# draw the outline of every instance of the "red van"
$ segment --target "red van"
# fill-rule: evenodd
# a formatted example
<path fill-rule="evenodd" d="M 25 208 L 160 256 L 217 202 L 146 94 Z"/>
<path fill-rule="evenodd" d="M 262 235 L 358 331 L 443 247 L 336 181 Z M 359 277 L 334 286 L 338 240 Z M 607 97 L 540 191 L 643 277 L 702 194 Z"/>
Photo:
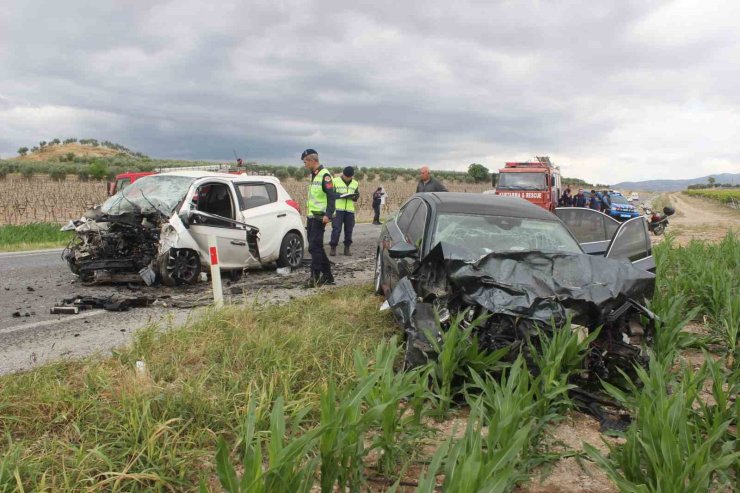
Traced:
<path fill-rule="evenodd" d="M 127 172 L 116 175 L 115 182 L 108 182 L 107 187 L 109 196 L 115 195 L 119 191 L 125 188 L 136 180 L 145 176 L 156 174 L 156 172 Z"/>

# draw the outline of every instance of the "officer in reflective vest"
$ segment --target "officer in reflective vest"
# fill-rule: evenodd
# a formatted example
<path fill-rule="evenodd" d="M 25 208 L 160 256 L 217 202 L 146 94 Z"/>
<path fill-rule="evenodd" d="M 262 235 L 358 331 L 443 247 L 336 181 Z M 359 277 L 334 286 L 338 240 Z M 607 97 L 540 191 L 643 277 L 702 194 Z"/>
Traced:
<path fill-rule="evenodd" d="M 325 227 L 334 214 L 335 204 L 334 186 L 331 174 L 320 165 L 317 151 L 308 148 L 302 154 L 301 158 L 306 169 L 310 171 L 310 183 L 307 198 L 307 226 L 308 248 L 311 258 L 311 276 L 306 283 L 306 287 L 316 287 L 327 284 L 334 284 L 334 279 L 331 270 L 329 261 L 325 251 L 323 242 Z"/>
<path fill-rule="evenodd" d="M 336 210 L 335 215 L 332 221 L 332 230 L 330 242 L 330 256 L 335 256 L 337 247 L 342 230 L 344 228 L 344 255 L 351 255 L 350 247 L 352 243 L 352 234 L 355 223 L 355 202 L 359 199 L 358 183 L 354 178 L 354 169 L 350 166 L 345 167 L 341 176 L 334 178 L 333 182 L 336 198 Z"/>

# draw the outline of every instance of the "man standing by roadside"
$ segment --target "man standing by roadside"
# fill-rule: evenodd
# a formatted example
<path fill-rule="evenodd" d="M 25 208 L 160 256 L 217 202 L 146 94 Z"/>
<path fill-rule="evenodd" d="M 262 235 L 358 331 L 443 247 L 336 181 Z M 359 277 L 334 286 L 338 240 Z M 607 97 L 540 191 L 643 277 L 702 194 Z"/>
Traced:
<path fill-rule="evenodd" d="M 355 203 L 359 197 L 359 183 L 353 178 L 354 170 L 351 166 L 347 166 L 340 177 L 334 178 L 333 183 L 336 199 L 336 210 L 335 215 L 332 221 L 332 230 L 330 242 L 330 256 L 335 256 L 337 247 L 342 230 L 344 228 L 344 255 L 351 255 L 350 248 L 352 241 L 352 234 L 355 223 Z"/>
<path fill-rule="evenodd" d="M 380 210 L 383 198 L 385 194 L 384 193 L 382 187 L 378 187 L 373 194 L 372 205 L 374 212 L 374 216 L 372 224 L 375 225 L 380 225 Z"/>
<path fill-rule="evenodd" d="M 585 197 L 583 189 L 579 189 L 577 194 L 576 195 L 573 200 L 573 206 L 576 207 L 586 207 L 587 205 L 586 197 Z"/>
<path fill-rule="evenodd" d="M 417 186 L 416 192 L 447 192 L 447 189 L 442 183 L 431 177 L 428 166 L 422 166 L 420 169 L 420 180 Z"/>
<path fill-rule="evenodd" d="M 318 152 L 313 149 L 306 149 L 301 156 L 305 168 L 310 171 L 310 182 L 307 197 L 307 225 L 308 249 L 311 255 L 311 276 L 306 283 L 305 288 L 316 287 L 323 285 L 335 283 L 328 258 L 324 249 L 323 239 L 326 224 L 330 222 L 335 210 L 335 198 L 333 182 L 331 175 L 319 162 Z"/>

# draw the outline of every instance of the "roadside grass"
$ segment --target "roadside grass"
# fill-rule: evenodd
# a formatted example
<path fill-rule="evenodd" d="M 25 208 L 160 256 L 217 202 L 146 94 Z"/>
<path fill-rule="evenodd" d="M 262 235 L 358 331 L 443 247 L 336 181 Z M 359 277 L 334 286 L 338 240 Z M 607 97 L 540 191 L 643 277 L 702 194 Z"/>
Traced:
<path fill-rule="evenodd" d="M 199 320 L 179 329 L 161 333 L 153 326 L 140 331 L 133 345 L 106 359 L 93 359 L 44 366 L 26 373 L 0 377 L 0 436 L 4 437 L 0 461 L 0 491 L 13 491 L 22 484 L 25 491 L 76 491 L 87 488 L 116 491 L 192 490 L 201 478 L 213 478 L 216 438 L 242 437 L 252 401 L 256 429 L 268 429 L 273 402 L 282 397 L 286 415 L 293 415 L 308 406 L 313 410 L 306 418 L 312 423 L 319 422 L 319 398 L 330 381 L 342 387 L 355 378 L 355 351 L 370 355 L 385 335 L 395 330 L 387 312 L 378 312 L 379 301 L 368 288 L 347 288 L 339 299 L 325 293 L 278 306 L 231 308 L 208 312 Z M 145 362 L 145 370 L 137 372 L 137 361 Z"/>
<path fill-rule="evenodd" d="M 54 364 L 21 374 L 0 377 L 0 492 L 9 491 L 297 491 L 372 491 L 369 474 L 380 475 L 384 489 L 397 492 L 408 470 L 427 465 L 415 483 L 419 492 L 446 491 L 509 491 L 532 476 L 532 469 L 573 451 L 552 453 L 546 449 L 548 429 L 574 406 L 569 398 L 570 376 L 579 370 L 589 342 L 566 328 L 529 345 L 517 358 L 481 354 L 458 318 L 444 337 L 439 360 L 399 374 L 403 351 L 389 311 L 381 312 L 369 286 L 328 291 L 277 306 L 250 305 L 209 311 L 187 326 L 161 333 L 153 326 L 139 331 L 133 344 L 108 358 Z M 719 244 L 692 243 L 676 248 L 670 238 L 654 249 L 659 273 L 652 309 L 661 317 L 652 364 L 625 390 L 605 385 L 612 397 L 633 412 L 634 421 L 605 455 L 587 446 L 588 454 L 623 491 L 677 491 L 688 484 L 693 492 L 727 487 L 737 480 L 737 397 L 740 381 L 735 353 L 737 333 L 740 238 L 730 234 Z M 435 419 L 445 419 L 462 402 L 471 409 L 462 437 L 430 442 Z M 674 365 L 681 347 L 704 346 L 726 357 L 715 362 L 712 354 L 698 371 Z M 687 336 L 682 327 L 702 314 L 711 330 L 710 339 Z M 417 452 L 432 445 L 437 451 L 430 460 Z"/>
<path fill-rule="evenodd" d="M 6 225 L 0 226 L 0 251 L 6 252 L 27 250 L 58 247 L 67 245 L 72 237 L 73 232 L 64 232 L 60 231 L 60 225 L 49 223 L 35 223 L 23 225 Z"/>

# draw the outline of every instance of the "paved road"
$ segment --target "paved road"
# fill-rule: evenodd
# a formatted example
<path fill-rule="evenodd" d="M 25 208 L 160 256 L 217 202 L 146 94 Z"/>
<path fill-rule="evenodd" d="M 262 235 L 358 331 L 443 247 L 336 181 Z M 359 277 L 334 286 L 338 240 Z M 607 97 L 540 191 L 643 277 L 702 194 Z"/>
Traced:
<path fill-rule="evenodd" d="M 38 364 L 63 358 L 86 356 L 99 351 L 106 355 L 113 348 L 129 342 L 134 330 L 153 323 L 162 328 L 180 325 L 192 315 L 192 308 L 171 308 L 163 306 L 176 304 L 205 305 L 211 297 L 210 285 L 206 283 L 186 288 L 107 286 L 88 286 L 81 284 L 69 270 L 61 257 L 61 249 L 29 252 L 0 254 L 0 374 L 29 368 Z M 274 269 L 267 268 L 261 271 L 250 271 L 242 282 L 224 281 L 224 292 L 243 302 L 244 296 L 259 292 L 260 300 L 267 301 L 285 299 L 310 293 L 298 287 L 307 276 L 307 270 L 300 270 L 286 277 L 277 276 Z M 356 225 L 352 257 L 337 256 L 332 258 L 336 265 L 338 285 L 369 282 L 372 276 L 372 262 L 379 227 L 368 224 Z M 63 299 L 79 296 L 105 296 L 109 295 L 167 297 L 160 306 L 134 309 L 126 312 L 86 311 L 76 315 L 51 315 L 50 308 Z M 328 230 L 325 239 L 328 244 L 329 234 Z"/>

